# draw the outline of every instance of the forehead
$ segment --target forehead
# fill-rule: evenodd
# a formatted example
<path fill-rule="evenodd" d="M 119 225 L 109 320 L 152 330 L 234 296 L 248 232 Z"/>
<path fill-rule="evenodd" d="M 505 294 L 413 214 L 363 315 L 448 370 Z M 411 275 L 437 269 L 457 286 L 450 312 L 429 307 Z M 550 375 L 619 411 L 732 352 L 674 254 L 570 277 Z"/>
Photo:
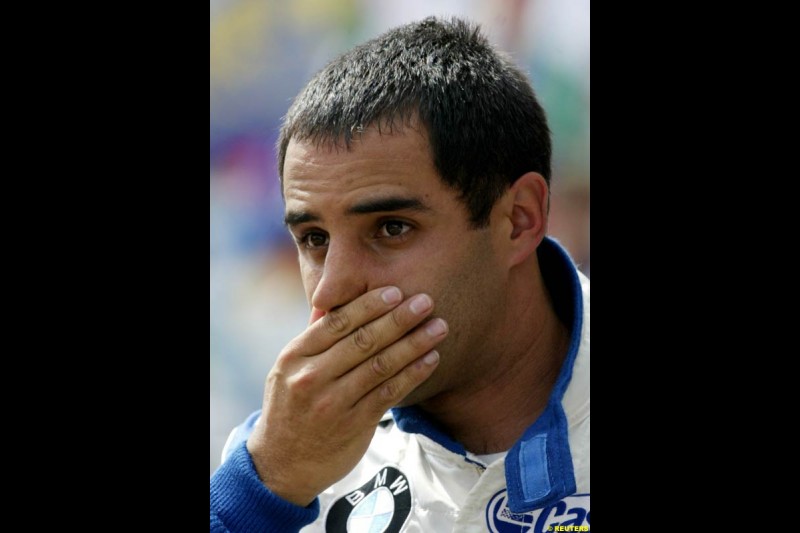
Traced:
<path fill-rule="evenodd" d="M 391 133 L 378 131 L 373 126 L 354 138 L 349 148 L 340 143 L 328 143 L 318 144 L 311 141 L 290 140 L 285 156 L 283 185 L 287 208 L 298 202 L 310 202 L 321 196 L 335 196 L 339 198 L 377 193 L 412 193 L 416 195 L 428 195 L 451 189 L 445 187 L 434 165 L 427 137 L 423 129 L 406 126 Z"/>

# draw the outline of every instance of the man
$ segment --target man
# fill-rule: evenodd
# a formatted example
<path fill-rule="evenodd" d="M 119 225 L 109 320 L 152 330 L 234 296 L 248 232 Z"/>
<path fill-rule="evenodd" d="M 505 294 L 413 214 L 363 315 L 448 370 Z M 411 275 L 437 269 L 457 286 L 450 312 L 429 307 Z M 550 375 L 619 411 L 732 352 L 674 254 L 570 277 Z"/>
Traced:
<path fill-rule="evenodd" d="M 228 457 L 211 478 L 211 529 L 221 531 L 423 531 L 546 531 L 557 526 L 589 527 L 589 281 L 577 271 L 564 250 L 547 235 L 551 146 L 545 115 L 524 75 L 489 44 L 476 28 L 461 20 L 443 21 L 430 18 L 391 31 L 348 52 L 323 69 L 299 95 L 287 114 L 279 142 L 279 168 L 285 201 L 285 223 L 297 242 L 302 279 L 312 309 L 308 328 L 285 347 L 267 378 L 263 407 L 232 433 L 224 453 Z"/>

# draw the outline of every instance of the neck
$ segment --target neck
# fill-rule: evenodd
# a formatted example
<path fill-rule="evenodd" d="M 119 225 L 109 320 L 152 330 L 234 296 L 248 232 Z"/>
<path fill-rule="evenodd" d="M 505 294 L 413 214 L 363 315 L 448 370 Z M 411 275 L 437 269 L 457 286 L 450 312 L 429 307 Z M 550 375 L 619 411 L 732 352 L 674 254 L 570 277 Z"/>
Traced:
<path fill-rule="evenodd" d="M 468 379 L 452 388 L 418 405 L 456 440 L 472 453 L 483 454 L 502 452 L 509 449 L 544 410 L 568 350 L 569 334 L 566 326 L 558 319 L 540 274 L 532 280 L 528 269 L 524 289 L 513 290 L 509 293 L 525 295 L 508 306 L 495 335 L 491 336 L 475 353 L 473 366 Z"/>

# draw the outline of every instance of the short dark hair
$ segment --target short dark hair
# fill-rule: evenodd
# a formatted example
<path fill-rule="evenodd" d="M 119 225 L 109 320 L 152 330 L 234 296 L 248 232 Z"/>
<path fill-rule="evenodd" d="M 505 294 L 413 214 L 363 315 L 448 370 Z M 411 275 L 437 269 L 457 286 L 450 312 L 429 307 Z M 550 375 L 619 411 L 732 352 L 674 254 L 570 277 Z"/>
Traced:
<path fill-rule="evenodd" d="M 529 171 L 541 173 L 549 185 L 551 170 L 551 136 L 544 113 L 527 78 L 504 53 L 492 47 L 477 25 L 454 17 L 449 21 L 429 17 L 424 20 L 395 28 L 344 53 L 315 75 L 293 102 L 284 120 L 278 142 L 278 170 L 282 182 L 286 151 L 290 139 L 311 140 L 316 143 L 343 141 L 348 148 L 353 136 L 371 125 L 386 126 L 391 131 L 396 120 L 409 120 L 416 114 L 426 128 L 434 164 L 444 182 L 457 190 L 468 209 L 473 227 L 486 227 L 493 204 L 517 178 Z"/>

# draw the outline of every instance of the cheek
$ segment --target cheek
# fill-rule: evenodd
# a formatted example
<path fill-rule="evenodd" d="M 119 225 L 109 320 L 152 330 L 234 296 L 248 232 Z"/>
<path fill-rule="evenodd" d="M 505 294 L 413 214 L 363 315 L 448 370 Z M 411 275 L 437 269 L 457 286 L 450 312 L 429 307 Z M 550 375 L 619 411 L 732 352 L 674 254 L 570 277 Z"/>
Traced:
<path fill-rule="evenodd" d="M 464 325 L 465 318 L 469 313 L 470 306 L 475 305 L 473 289 L 474 285 L 473 280 L 466 279 L 463 272 L 439 270 L 437 277 L 436 286 L 432 290 L 435 295 L 435 303 L 434 314 L 443 318 L 451 325 L 451 331 L 459 332 Z"/>
<path fill-rule="evenodd" d="M 504 286 L 503 270 L 499 266 L 490 246 L 485 240 L 478 240 L 462 254 L 436 269 L 436 290 L 439 296 L 439 304 L 433 311 L 450 322 L 455 332 L 454 338 L 472 332 L 485 331 L 486 322 L 498 313 L 498 307 L 501 303 Z"/>

